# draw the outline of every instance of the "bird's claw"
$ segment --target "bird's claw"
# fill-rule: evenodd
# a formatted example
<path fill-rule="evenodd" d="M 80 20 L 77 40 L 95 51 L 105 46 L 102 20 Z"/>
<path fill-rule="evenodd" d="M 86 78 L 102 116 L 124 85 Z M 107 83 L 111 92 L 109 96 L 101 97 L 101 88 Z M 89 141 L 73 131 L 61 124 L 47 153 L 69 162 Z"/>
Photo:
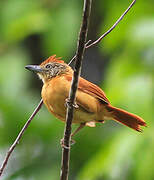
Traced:
<path fill-rule="evenodd" d="M 75 103 L 74 102 L 73 107 L 77 109 L 78 108 L 80 107 Z"/>
<path fill-rule="evenodd" d="M 65 107 L 70 106 L 72 105 L 73 107 L 77 109 L 78 108 L 80 107 L 75 103 L 73 104 L 72 103 L 68 98 L 64 101 L 66 101 L 65 106 Z"/>
<path fill-rule="evenodd" d="M 76 141 L 72 139 L 71 138 L 70 144 L 73 145 L 77 142 Z"/>
<path fill-rule="evenodd" d="M 70 146 L 66 146 L 64 143 L 64 139 L 61 139 L 60 141 L 61 147 L 66 149 L 70 149 Z M 71 139 L 70 144 L 71 145 L 75 144 L 75 140 Z"/>

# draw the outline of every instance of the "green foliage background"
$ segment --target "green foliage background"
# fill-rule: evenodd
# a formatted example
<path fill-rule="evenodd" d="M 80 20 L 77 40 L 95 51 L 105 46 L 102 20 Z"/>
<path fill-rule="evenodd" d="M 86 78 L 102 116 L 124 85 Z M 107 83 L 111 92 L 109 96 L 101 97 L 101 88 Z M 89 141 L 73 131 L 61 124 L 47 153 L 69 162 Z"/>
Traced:
<path fill-rule="evenodd" d="M 104 78 L 100 85 L 113 105 L 123 108 L 139 115 L 147 122 L 149 128 L 144 128 L 144 133 L 138 133 L 128 128 L 113 122 L 107 122 L 103 125 L 99 125 L 95 128 L 84 128 L 75 138 L 76 144 L 72 146 L 71 154 L 70 175 L 70 180 L 154 180 L 154 124 L 153 119 L 154 103 L 153 99 L 154 89 L 153 85 L 154 79 L 154 14 L 153 12 L 154 0 L 139 0 L 133 8 L 116 29 L 97 46 L 98 52 L 105 57 L 104 61 L 108 61 L 108 65 L 104 68 Z M 83 1 L 45 0 L 33 0 L 29 1 L 25 0 L 6 0 L 0 2 L 0 162 L 1 164 L 7 150 L 38 103 L 40 98 L 41 82 L 32 74 L 23 69 L 25 65 L 37 62 L 37 54 L 40 54 L 40 50 L 44 58 L 40 61 L 53 54 L 61 56 L 68 62 L 75 51 L 78 32 L 79 31 Z M 60 140 L 63 135 L 64 124 L 49 114 L 45 107 L 43 107 L 32 122 L 12 156 L 9 162 L 2 179 L 13 180 L 55 180 L 59 179 L 60 169 L 61 153 Z M 95 33 L 99 36 L 109 28 L 127 7 L 130 1 L 116 0 L 112 0 L 104 1 L 98 0 L 93 2 L 92 16 L 98 19 L 99 27 Z M 25 40 L 34 35 L 39 36 L 40 48 L 35 50 L 35 55 L 33 59 L 30 53 L 30 48 L 26 45 Z M 95 32 L 95 27 L 91 23 L 91 27 Z M 40 83 L 35 85 L 35 82 Z"/>

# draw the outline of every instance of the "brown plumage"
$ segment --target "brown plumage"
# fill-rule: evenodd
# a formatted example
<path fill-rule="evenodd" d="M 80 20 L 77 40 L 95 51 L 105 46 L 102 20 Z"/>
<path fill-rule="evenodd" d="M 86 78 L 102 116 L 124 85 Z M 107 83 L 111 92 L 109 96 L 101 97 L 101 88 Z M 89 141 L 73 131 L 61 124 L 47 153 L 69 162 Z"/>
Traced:
<path fill-rule="evenodd" d="M 78 108 L 75 108 L 74 113 L 73 123 L 78 123 L 82 126 L 84 125 L 91 126 L 95 126 L 95 123 L 100 122 L 104 123 L 104 120 L 114 120 L 119 122 L 137 131 L 141 131 L 141 126 L 146 126 L 145 121 L 140 117 L 121 109 L 112 106 L 106 96 L 102 89 L 90 82 L 80 77 L 79 82 L 78 88 L 76 96 L 76 103 L 78 106 Z M 40 65 L 30 65 L 26 66 L 26 68 L 33 71 L 37 73 L 42 80 L 44 84 L 42 90 L 42 95 L 43 101 L 46 106 L 50 112 L 60 120 L 65 121 L 66 111 L 66 106 L 65 104 L 68 97 L 71 84 L 72 77 L 73 75 L 73 71 L 70 66 L 65 63 L 59 57 L 58 59 L 55 55 L 50 57 Z"/>

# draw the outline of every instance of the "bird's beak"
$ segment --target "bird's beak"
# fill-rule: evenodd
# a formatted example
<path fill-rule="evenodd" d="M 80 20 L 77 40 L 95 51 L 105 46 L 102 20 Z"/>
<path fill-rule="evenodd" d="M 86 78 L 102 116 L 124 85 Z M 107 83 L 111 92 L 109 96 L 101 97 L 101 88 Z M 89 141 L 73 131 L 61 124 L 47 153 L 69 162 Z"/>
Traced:
<path fill-rule="evenodd" d="M 25 68 L 33 72 L 38 73 L 42 72 L 43 71 L 41 67 L 38 65 L 28 65 L 26 66 L 25 67 Z"/>

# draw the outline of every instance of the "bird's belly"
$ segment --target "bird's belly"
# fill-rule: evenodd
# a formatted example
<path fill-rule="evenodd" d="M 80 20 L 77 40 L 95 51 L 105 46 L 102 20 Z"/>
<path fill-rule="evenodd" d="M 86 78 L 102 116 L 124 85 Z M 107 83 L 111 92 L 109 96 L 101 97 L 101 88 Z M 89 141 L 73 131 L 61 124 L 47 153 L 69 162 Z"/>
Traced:
<path fill-rule="evenodd" d="M 47 88 L 46 90 L 42 90 L 42 96 L 44 104 L 45 104 L 49 111 L 61 120 L 65 120 L 64 119 L 66 112 L 65 103 L 65 99 L 68 97 L 63 93 L 58 93 L 51 90 L 53 89 L 50 89 L 50 92 Z"/>
<path fill-rule="evenodd" d="M 55 89 L 47 88 L 43 88 L 42 91 L 42 95 L 43 101 L 46 106 L 51 113 L 59 119 L 63 121 L 65 121 L 66 117 L 66 108 L 67 110 L 66 104 L 66 100 L 68 97 L 68 93 L 64 88 L 62 92 L 59 92 Z M 83 108 L 79 106 L 78 108 L 74 108 L 74 112 L 73 123 L 80 123 L 84 122 L 93 121 L 96 119 L 96 113 L 89 112 L 84 110 Z"/>
<path fill-rule="evenodd" d="M 76 108 L 74 112 L 73 123 L 82 123 L 91 121 L 95 121 L 97 119 L 97 115 L 98 114 L 84 111 L 83 110 L 80 106 L 77 110 Z"/>
<path fill-rule="evenodd" d="M 67 98 L 68 97 L 64 98 L 58 98 L 60 99 L 56 102 L 54 101 L 54 97 L 52 101 L 50 101 L 49 105 L 47 107 L 51 113 L 57 117 L 59 119 L 63 121 L 66 121 L 66 109 L 67 111 L 66 103 L 65 99 Z M 87 112 L 83 110 L 83 108 L 79 106 L 78 108 L 74 108 L 73 123 L 80 123 L 84 122 L 93 121 L 96 119 L 96 114 L 94 113 Z"/>

